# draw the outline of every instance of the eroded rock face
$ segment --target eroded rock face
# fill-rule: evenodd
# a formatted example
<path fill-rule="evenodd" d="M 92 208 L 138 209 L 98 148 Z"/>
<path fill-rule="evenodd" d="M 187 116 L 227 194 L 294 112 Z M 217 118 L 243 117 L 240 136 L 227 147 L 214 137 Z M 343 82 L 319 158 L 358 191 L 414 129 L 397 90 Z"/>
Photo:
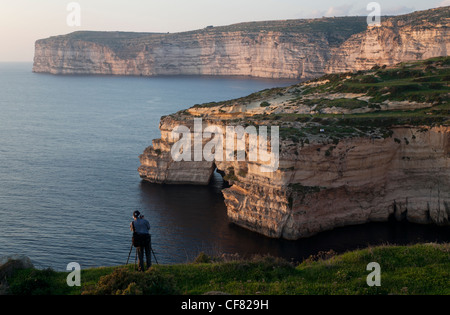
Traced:
<path fill-rule="evenodd" d="M 175 38 L 167 37 L 158 42 L 154 40 L 146 45 L 135 45 L 135 54 L 129 59 L 122 58 L 108 46 L 89 41 L 66 39 L 41 40 L 36 43 L 34 68 L 33 72 L 45 72 L 55 74 L 94 74 L 117 75 L 141 75 L 145 76 L 166 75 L 213 75 L 246 76 L 273 78 L 299 78 L 323 74 L 323 65 L 329 57 L 327 39 L 322 35 L 313 36 L 301 34 L 285 34 L 278 32 L 268 32 L 253 34 L 249 34 L 242 32 L 231 32 L 218 34 L 194 34 L 182 36 Z"/>
<path fill-rule="evenodd" d="M 297 151 L 298 155 L 292 153 L 284 155 L 282 164 L 293 165 L 293 169 L 280 170 L 283 175 L 283 183 L 271 184 L 259 174 L 249 174 L 245 177 L 253 177 L 252 183 L 248 183 L 249 179 L 239 177 L 232 187 L 224 191 L 229 216 L 233 222 L 270 236 L 291 239 L 306 237 L 341 226 L 359 224 L 375 221 L 386 221 L 390 216 L 418 223 L 434 223 L 440 225 L 448 225 L 450 216 L 450 185 L 449 167 L 450 127 L 426 128 L 395 128 L 392 138 L 371 140 L 363 138 L 340 141 L 330 155 L 323 154 L 331 145 L 311 144 Z M 260 178 L 260 184 L 255 184 L 256 178 Z M 393 139 L 402 139 L 400 143 Z"/>
<path fill-rule="evenodd" d="M 186 161 L 182 160 L 177 162 L 173 160 L 171 151 L 172 147 L 178 140 L 172 137 L 172 131 L 177 127 L 181 125 L 193 130 L 193 120 L 189 121 L 178 121 L 167 115 L 160 123 L 161 139 L 155 139 L 152 146 L 148 147 L 140 157 L 141 165 L 138 170 L 142 178 L 148 181 L 161 184 L 182 184 L 205 185 L 209 183 L 215 168 L 214 161 L 195 161 L 192 150 L 192 156 L 191 161 Z"/>
<path fill-rule="evenodd" d="M 326 66 L 326 72 L 331 73 L 370 69 L 372 67 L 376 65 L 392 65 L 406 61 L 422 60 L 437 56 L 447 56 L 450 49 L 450 17 L 449 7 L 445 8 L 432 10 L 422 12 L 415 15 L 407 15 L 386 20 L 379 26 L 369 27 L 366 32 L 354 35 L 332 52 L 331 57 Z M 440 19 L 433 19 L 434 13 L 446 11 L 446 15 Z"/>
<path fill-rule="evenodd" d="M 381 26 L 367 28 L 366 17 L 351 17 L 245 23 L 229 26 L 175 34 L 80 32 L 36 41 L 33 71 L 57 74 L 86 74 L 151 76 L 158 75 L 232 75 L 274 78 L 312 78 L 323 74 L 368 69 L 375 65 L 391 65 L 404 61 L 417 60 L 435 56 L 446 56 L 450 48 L 449 15 L 449 6 L 386 19 Z"/>
<path fill-rule="evenodd" d="M 450 225 L 450 139 L 449 94 L 444 85 L 428 85 L 428 78 L 442 77 L 442 82 L 449 82 L 446 75 L 450 69 L 449 56 L 351 74 L 330 75 L 288 87 L 265 90 L 238 99 L 215 103 L 202 104 L 162 118 L 160 124 L 161 136 L 140 156 L 141 164 L 139 171 L 142 178 L 151 182 L 176 184 L 180 183 L 207 184 L 216 167 L 231 187 L 222 190 L 230 221 L 253 231 L 275 238 L 298 239 L 338 227 L 387 220 L 391 218 L 425 224 Z M 237 141 L 228 141 L 229 129 L 248 128 L 243 159 L 239 159 Z M 390 89 L 393 82 L 415 88 L 410 92 L 397 93 Z M 251 136 L 260 147 L 256 158 L 251 158 Z M 181 138 L 171 133 L 181 125 L 189 133 Z M 417 98 L 416 90 L 433 93 L 433 98 Z M 420 81 L 409 76 L 400 80 L 395 73 L 420 75 Z M 214 135 L 195 137 L 199 130 L 204 136 L 206 130 L 216 130 Z M 184 161 L 176 162 L 178 152 L 186 153 Z M 272 129 L 279 130 L 278 142 L 273 138 Z M 209 151 L 216 153 L 212 158 L 204 158 Z M 178 139 L 188 139 L 181 148 Z M 270 136 L 262 128 L 271 126 Z M 194 158 L 199 153 L 203 154 L 197 162 Z M 351 93 L 356 85 L 359 94 Z M 271 163 L 276 155 L 276 163 Z M 372 84 L 375 79 L 377 88 Z"/>
<path fill-rule="evenodd" d="M 162 136 L 140 156 L 141 162 L 139 173 L 144 180 L 159 183 L 173 183 L 207 184 L 215 167 L 224 174 L 232 186 L 223 190 L 229 219 L 238 225 L 270 237 L 292 239 L 307 237 L 337 227 L 377 221 L 385 221 L 392 217 L 418 223 L 448 225 L 450 221 L 450 127 L 399 126 L 393 128 L 391 137 L 384 138 L 356 137 L 328 143 L 312 140 L 307 145 L 285 141 L 281 141 L 279 168 L 274 172 L 262 172 L 260 162 L 250 162 L 217 160 L 212 162 L 174 162 L 170 151 L 174 142 L 170 135 L 172 130 L 178 125 L 193 126 L 193 116 L 169 116 L 162 119 L 160 127 Z M 221 125 L 222 131 L 226 129 L 227 120 L 210 120 L 203 123 L 203 129 L 212 124 Z"/>

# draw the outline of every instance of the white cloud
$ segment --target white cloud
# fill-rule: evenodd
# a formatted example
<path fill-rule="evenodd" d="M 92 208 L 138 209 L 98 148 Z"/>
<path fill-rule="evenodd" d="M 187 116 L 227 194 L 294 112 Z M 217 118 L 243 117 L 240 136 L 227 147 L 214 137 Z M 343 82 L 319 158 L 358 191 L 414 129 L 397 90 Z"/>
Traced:
<path fill-rule="evenodd" d="M 412 7 L 402 6 L 394 6 L 396 7 L 385 8 L 381 7 L 381 14 L 384 15 L 400 15 L 414 12 L 416 8 Z"/>
<path fill-rule="evenodd" d="M 345 5 L 335 7 L 333 6 L 328 8 L 328 10 L 323 14 L 326 16 L 348 16 L 352 7 L 352 5 L 347 4 Z"/>
<path fill-rule="evenodd" d="M 443 0 L 439 5 L 440 7 L 449 6 L 450 6 L 450 0 Z"/>
<path fill-rule="evenodd" d="M 297 16 L 301 16 L 303 18 L 320 18 L 326 16 L 326 17 L 341 16 L 346 16 L 351 15 L 350 12 L 353 6 L 351 5 L 344 5 L 340 6 L 332 6 L 327 9 L 322 10 L 318 9 L 311 10 L 308 12 L 297 14 Z"/>
<path fill-rule="evenodd" d="M 414 7 L 402 6 L 387 7 L 383 5 L 381 7 L 381 15 L 384 16 L 393 16 L 411 13 L 417 10 Z M 356 14 L 357 15 L 364 16 L 368 15 L 371 11 L 369 11 L 365 8 L 361 8 L 355 12 Z M 446 0 L 446 1 L 450 1 L 450 0 Z"/>

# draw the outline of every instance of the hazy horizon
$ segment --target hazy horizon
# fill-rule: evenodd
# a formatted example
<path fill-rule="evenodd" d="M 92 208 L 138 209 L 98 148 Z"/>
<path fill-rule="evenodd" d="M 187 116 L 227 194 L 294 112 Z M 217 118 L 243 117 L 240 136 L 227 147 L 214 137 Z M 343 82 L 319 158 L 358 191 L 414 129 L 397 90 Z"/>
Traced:
<path fill-rule="evenodd" d="M 53 36 L 66 34 L 78 31 L 107 31 L 173 33 L 201 29 L 209 25 L 220 26 L 246 22 L 276 20 L 282 20 L 339 16 L 362 16 L 370 13 L 365 9 L 370 1 L 343 1 L 321 0 L 315 1 L 312 5 L 309 1 L 287 0 L 247 0 L 243 1 L 231 0 L 227 2 L 212 0 L 192 0 L 188 2 L 180 0 L 156 1 L 132 0 L 127 1 L 119 0 L 110 0 L 106 6 L 105 1 L 97 0 L 60 1 L 54 0 L 41 0 L 37 3 L 31 0 L 15 0 L 14 2 L 3 4 L 0 10 L 0 36 L 2 43 L 0 50 L 0 62 L 32 62 L 34 55 L 34 45 L 36 40 Z M 376 1 L 381 5 L 381 15 L 397 15 L 444 6 L 450 5 L 450 0 L 400 0 L 393 3 L 387 0 Z M 80 4 L 81 26 L 67 26 L 67 17 L 71 12 L 67 10 L 67 5 L 72 2 Z"/>

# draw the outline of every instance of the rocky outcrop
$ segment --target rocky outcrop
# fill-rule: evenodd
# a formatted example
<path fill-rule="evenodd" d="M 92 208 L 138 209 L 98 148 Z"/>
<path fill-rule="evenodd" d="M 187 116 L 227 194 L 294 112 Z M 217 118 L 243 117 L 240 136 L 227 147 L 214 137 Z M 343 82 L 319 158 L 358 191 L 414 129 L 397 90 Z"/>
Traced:
<path fill-rule="evenodd" d="M 377 221 L 385 221 L 392 217 L 418 223 L 432 223 L 440 225 L 448 225 L 450 221 L 450 127 L 418 127 L 404 126 L 393 128 L 392 138 L 378 139 L 361 137 L 342 140 L 336 145 L 332 143 L 314 142 L 300 146 L 283 140 L 280 150 L 280 166 L 276 172 L 261 172 L 259 163 L 231 161 L 174 162 L 170 150 L 174 143 L 168 135 L 170 130 L 181 124 L 186 125 L 193 124 L 187 120 L 178 121 L 171 117 L 162 120 L 162 139 L 158 139 L 141 155 L 139 172 L 142 178 L 151 182 L 172 184 L 176 183 L 207 184 L 216 166 L 232 186 L 223 190 L 228 216 L 231 222 L 270 237 L 292 239 L 306 237 L 337 227 Z"/>
<path fill-rule="evenodd" d="M 141 165 L 138 170 L 142 179 L 152 182 L 170 184 L 185 183 L 206 185 L 216 167 L 230 186 L 223 191 L 229 220 L 248 229 L 274 238 L 299 239 L 338 227 L 387 220 L 391 218 L 424 224 L 450 225 L 450 142 L 449 97 L 447 85 L 450 60 L 446 57 L 349 75 L 330 75 L 293 86 L 262 91 L 237 100 L 199 105 L 162 118 L 160 124 L 161 138 L 153 141 L 140 157 Z M 241 148 L 233 134 L 239 127 L 249 131 Z M 274 143 L 272 128 L 279 131 L 278 148 Z M 257 157 L 251 160 L 252 144 L 257 144 Z M 442 78 L 442 83 L 429 84 L 429 79 Z M 417 97 L 417 90 L 434 97 Z M 345 89 L 358 90 L 360 94 L 348 93 Z M 271 132 L 263 132 L 266 126 L 271 126 Z M 182 153 L 185 157 L 180 161 L 178 153 Z M 239 153 L 244 153 L 244 159 L 239 159 Z M 181 136 L 181 130 L 189 131 Z"/>
<path fill-rule="evenodd" d="M 376 64 L 384 64 L 391 65 L 401 61 L 416 60 L 427 57 L 447 55 L 449 47 L 449 7 L 445 7 L 387 19 L 383 23 L 381 27 L 367 29 L 366 17 L 350 17 L 244 23 L 222 27 L 209 27 L 199 31 L 171 34 L 106 32 L 77 32 L 67 35 L 54 37 L 36 41 L 33 72 L 42 72 L 56 74 L 87 74 L 148 76 L 163 75 L 233 75 L 273 78 L 309 78 L 332 72 L 367 69 Z"/>
<path fill-rule="evenodd" d="M 215 169 L 215 165 L 213 161 L 194 161 L 193 152 L 191 161 L 181 161 L 175 162 L 172 157 L 171 149 L 176 141 L 172 135 L 172 130 L 181 125 L 193 130 L 193 121 L 177 121 L 168 116 L 160 122 L 161 139 L 155 139 L 152 146 L 148 147 L 140 157 L 141 165 L 139 169 L 140 176 L 148 181 L 161 184 L 182 184 L 205 185 L 209 183 Z"/>
<path fill-rule="evenodd" d="M 272 237 L 295 239 L 308 236 L 337 227 L 377 221 L 384 221 L 393 216 L 397 218 L 419 223 L 449 224 L 450 212 L 449 165 L 450 127 L 441 127 L 426 129 L 400 127 L 394 129 L 393 138 L 372 140 L 363 138 L 340 141 L 329 156 L 325 154 L 331 145 L 311 144 L 295 151 L 285 148 L 286 153 L 281 162 L 286 167 L 278 173 L 277 181 L 249 171 L 246 178 L 238 177 L 231 188 L 223 190 L 228 210 L 228 215 L 233 222 Z M 394 141 L 395 137 L 403 140 L 400 144 Z"/>

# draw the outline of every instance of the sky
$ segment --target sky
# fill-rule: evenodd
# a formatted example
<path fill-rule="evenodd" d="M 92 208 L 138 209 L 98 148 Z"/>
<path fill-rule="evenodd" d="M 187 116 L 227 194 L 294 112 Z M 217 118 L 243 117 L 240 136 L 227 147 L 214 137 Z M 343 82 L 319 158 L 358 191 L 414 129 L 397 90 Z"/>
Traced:
<path fill-rule="evenodd" d="M 219 26 L 242 22 L 310 18 L 326 16 L 343 16 L 366 15 L 371 12 L 365 8 L 372 0 L 216 0 L 1 0 L 0 7 L 0 62 L 21 61 L 32 62 L 34 53 L 34 44 L 36 40 L 56 35 L 60 35 L 82 30 L 107 31 L 166 32 L 179 32 L 200 29 L 210 25 Z M 382 15 L 395 15 L 450 5 L 450 0 L 378 0 Z M 68 10 L 68 4 L 74 2 L 79 5 L 79 25 L 69 25 L 67 20 L 77 21 L 71 18 L 77 9 Z"/>

